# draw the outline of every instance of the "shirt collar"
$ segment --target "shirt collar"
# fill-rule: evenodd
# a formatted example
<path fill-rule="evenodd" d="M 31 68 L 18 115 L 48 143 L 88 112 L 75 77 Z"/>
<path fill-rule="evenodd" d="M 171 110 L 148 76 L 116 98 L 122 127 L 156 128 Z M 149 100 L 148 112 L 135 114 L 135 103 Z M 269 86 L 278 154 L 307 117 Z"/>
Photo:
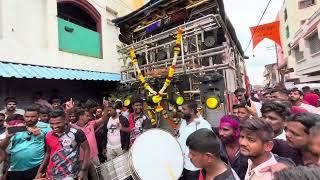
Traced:
<path fill-rule="evenodd" d="M 274 139 L 286 140 L 286 136 L 285 133 L 286 135 L 285 130 L 283 130 L 281 134 L 280 134 L 276 137 Z"/>
<path fill-rule="evenodd" d="M 201 124 L 200 123 L 200 121 L 202 117 L 198 115 L 198 117 L 194 119 L 191 123 L 188 124 L 186 120 L 185 119 L 186 125 L 187 126 L 193 126 Z"/>
<path fill-rule="evenodd" d="M 262 176 L 266 173 L 262 173 L 260 172 L 262 169 L 272 165 L 276 164 L 277 162 L 273 154 L 271 152 L 271 158 L 268 160 L 259 165 L 253 169 L 250 168 L 252 168 L 252 164 L 253 164 L 251 160 L 249 158 L 248 161 L 248 172 L 250 175 L 254 173 L 257 176 Z"/>
<path fill-rule="evenodd" d="M 144 116 L 144 113 L 142 111 L 135 119 L 134 117 L 134 113 L 132 113 L 128 116 L 133 116 L 131 117 L 135 120 L 141 118 L 145 117 Z"/>
<path fill-rule="evenodd" d="M 63 135 L 68 133 L 69 131 L 70 133 L 71 126 L 68 124 L 64 132 L 59 135 L 55 133 L 52 131 L 53 133 L 52 132 L 53 136 L 60 137 Z"/>

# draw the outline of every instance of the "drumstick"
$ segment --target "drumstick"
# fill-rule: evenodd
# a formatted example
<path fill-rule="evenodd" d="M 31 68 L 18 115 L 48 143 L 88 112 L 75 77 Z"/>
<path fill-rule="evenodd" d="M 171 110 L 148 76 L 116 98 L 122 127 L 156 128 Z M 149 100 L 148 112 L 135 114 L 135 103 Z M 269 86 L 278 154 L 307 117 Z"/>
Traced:
<path fill-rule="evenodd" d="M 170 177 L 171 175 L 172 180 L 177 180 L 177 179 L 174 174 L 171 166 L 169 165 L 167 166 Z"/>

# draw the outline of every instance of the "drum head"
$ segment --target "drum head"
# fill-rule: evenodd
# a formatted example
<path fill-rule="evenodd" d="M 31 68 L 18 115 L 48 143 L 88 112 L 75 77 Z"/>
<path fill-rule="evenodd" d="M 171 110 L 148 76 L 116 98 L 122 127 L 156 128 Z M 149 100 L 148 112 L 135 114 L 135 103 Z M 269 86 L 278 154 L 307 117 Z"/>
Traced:
<path fill-rule="evenodd" d="M 174 180 L 178 179 L 181 175 L 183 170 L 183 153 L 181 148 L 179 144 L 175 138 L 169 133 L 165 131 L 157 129 L 153 129 L 145 132 L 136 139 L 131 149 L 131 165 L 137 175 L 142 180 Z"/>

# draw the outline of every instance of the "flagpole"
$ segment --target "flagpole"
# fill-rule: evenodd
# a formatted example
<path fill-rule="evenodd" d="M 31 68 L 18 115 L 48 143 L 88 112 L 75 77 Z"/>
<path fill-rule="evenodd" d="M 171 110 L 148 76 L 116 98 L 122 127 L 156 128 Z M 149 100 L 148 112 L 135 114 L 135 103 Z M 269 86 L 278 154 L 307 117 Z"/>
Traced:
<path fill-rule="evenodd" d="M 278 52 L 277 44 L 275 42 L 275 46 L 276 58 L 277 67 L 278 79 L 278 84 L 282 84 L 282 80 L 281 76 L 279 63 Z"/>

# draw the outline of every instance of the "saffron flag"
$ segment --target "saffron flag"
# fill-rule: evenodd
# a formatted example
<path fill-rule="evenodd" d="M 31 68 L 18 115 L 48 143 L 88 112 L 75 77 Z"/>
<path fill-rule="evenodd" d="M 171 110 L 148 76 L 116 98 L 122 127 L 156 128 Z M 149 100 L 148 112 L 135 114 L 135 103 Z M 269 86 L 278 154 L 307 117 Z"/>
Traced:
<path fill-rule="evenodd" d="M 253 46 L 253 50 L 263 39 L 267 38 L 273 41 L 279 45 L 281 47 L 282 47 L 281 43 L 280 34 L 280 21 L 276 21 L 274 22 L 257 26 L 253 27 L 250 27 L 250 29 L 252 36 Z"/>

